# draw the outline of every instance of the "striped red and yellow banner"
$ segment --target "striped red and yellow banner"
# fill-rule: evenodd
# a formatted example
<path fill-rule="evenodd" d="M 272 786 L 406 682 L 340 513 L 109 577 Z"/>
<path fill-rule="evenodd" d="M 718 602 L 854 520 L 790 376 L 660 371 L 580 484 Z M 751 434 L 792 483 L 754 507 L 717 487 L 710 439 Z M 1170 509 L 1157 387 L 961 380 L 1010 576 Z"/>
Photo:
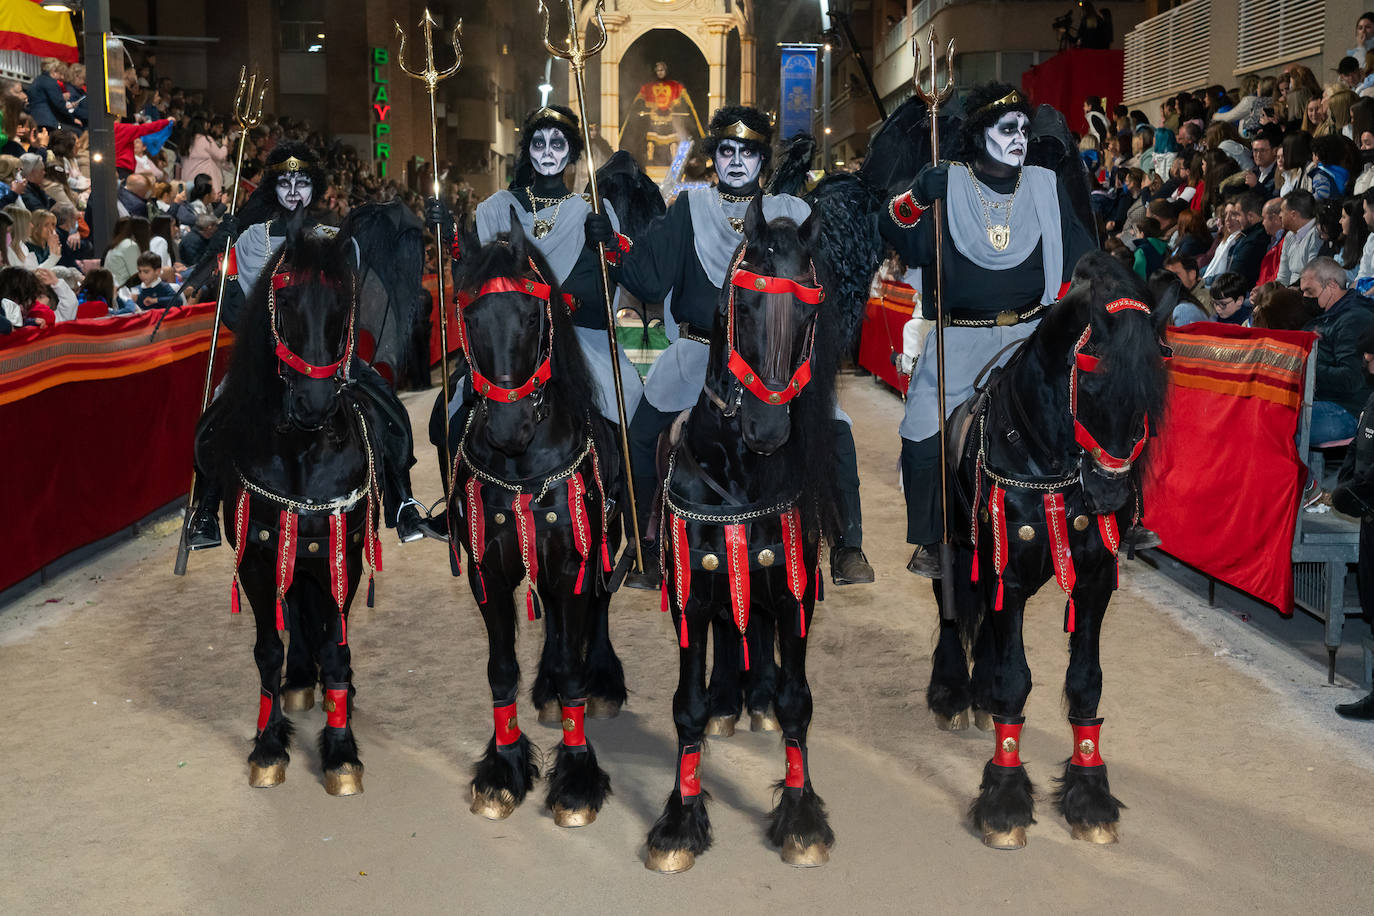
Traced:
<path fill-rule="evenodd" d="M 1270 332 L 1264 337 L 1238 336 L 1227 326 L 1208 323 L 1168 329 L 1168 343 L 1174 349 L 1170 369 L 1170 380 L 1175 386 L 1205 390 L 1236 397 L 1256 397 L 1295 409 L 1301 402 L 1310 335 L 1292 339 L 1281 332 Z"/>

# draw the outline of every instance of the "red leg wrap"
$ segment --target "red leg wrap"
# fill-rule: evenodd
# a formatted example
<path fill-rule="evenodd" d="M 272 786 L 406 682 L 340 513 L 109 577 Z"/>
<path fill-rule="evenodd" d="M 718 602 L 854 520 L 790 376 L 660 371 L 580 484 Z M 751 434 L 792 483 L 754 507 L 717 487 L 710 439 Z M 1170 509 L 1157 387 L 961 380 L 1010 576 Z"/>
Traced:
<path fill-rule="evenodd" d="M 678 789 L 683 798 L 697 797 L 700 793 L 700 745 L 689 745 L 680 748 Z"/>
<path fill-rule="evenodd" d="M 1100 752 L 1100 741 L 1099 737 L 1103 719 L 1099 718 L 1069 718 L 1074 734 L 1074 749 L 1070 762 L 1075 765 L 1086 767 L 1102 766 L 1104 762 Z"/>
<path fill-rule="evenodd" d="M 495 742 L 498 747 L 512 745 L 520 738 L 521 732 L 518 726 L 517 713 L 517 705 L 514 701 L 508 704 L 494 706 L 494 728 Z"/>
<path fill-rule="evenodd" d="M 584 729 L 585 706 L 579 702 L 579 705 L 572 706 L 562 705 L 562 711 L 563 745 L 570 747 L 578 747 L 586 744 Z"/>
<path fill-rule="evenodd" d="M 798 740 L 794 739 L 787 739 L 785 744 L 786 764 L 786 773 L 784 783 L 785 788 L 799 790 L 805 787 L 806 779 L 806 765 L 805 752 Z"/>
<path fill-rule="evenodd" d="M 992 764 L 1005 767 L 1018 767 L 1022 764 L 1019 753 L 1021 732 L 1025 720 L 1023 716 L 1009 717 L 993 716 L 996 744 Z"/>
<path fill-rule="evenodd" d="M 325 689 L 324 709 L 326 713 L 326 726 L 333 728 L 345 728 L 348 724 L 348 689 Z"/>
<path fill-rule="evenodd" d="M 265 728 L 269 722 L 273 704 L 273 696 L 263 691 L 260 695 L 259 710 L 257 722 L 257 730 L 260 734 Z"/>

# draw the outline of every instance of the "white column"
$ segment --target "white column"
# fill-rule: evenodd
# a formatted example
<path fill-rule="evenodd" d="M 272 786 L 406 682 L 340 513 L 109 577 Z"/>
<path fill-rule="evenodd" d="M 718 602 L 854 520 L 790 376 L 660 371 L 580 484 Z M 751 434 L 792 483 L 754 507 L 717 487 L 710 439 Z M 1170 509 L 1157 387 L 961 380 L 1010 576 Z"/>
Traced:
<path fill-rule="evenodd" d="M 755 103 L 755 42 L 752 36 L 746 37 L 741 29 L 740 47 L 741 77 L 740 99 L 742 105 L 752 107 Z"/>
<path fill-rule="evenodd" d="M 604 18 L 607 34 L 607 43 L 601 54 L 601 80 L 600 93 L 601 97 L 600 134 L 610 145 L 613 150 L 619 148 L 620 111 L 619 106 L 619 75 L 620 59 L 625 50 L 624 27 L 629 21 L 630 15 L 616 11 L 604 12 Z"/>
<path fill-rule="evenodd" d="M 709 69 L 709 86 L 707 112 L 700 112 L 704 121 L 718 108 L 725 104 L 726 55 L 725 50 L 727 32 L 734 24 L 734 18 L 730 16 L 709 16 L 703 18 L 709 37 L 703 49 L 707 58 Z"/>

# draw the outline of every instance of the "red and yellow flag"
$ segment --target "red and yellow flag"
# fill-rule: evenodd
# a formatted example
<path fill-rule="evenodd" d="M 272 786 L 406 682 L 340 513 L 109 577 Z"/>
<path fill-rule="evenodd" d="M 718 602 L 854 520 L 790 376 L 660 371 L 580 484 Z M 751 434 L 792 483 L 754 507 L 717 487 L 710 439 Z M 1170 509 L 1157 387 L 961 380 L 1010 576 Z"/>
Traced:
<path fill-rule="evenodd" d="M 39 4 L 39 0 L 0 0 L 0 50 L 20 51 L 41 57 L 52 57 L 72 64 L 78 60 L 78 50 L 70 13 L 45 11 Z"/>

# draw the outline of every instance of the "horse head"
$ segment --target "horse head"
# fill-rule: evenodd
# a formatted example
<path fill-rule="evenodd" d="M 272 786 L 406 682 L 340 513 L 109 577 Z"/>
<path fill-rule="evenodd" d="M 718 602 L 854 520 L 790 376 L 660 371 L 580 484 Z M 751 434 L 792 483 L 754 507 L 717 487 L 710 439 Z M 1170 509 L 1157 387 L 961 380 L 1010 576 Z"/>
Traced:
<path fill-rule="evenodd" d="M 741 437 L 748 449 L 769 456 L 787 443 L 791 432 L 790 401 L 810 382 L 817 329 L 816 321 L 824 296 L 810 255 L 819 235 L 819 221 L 811 215 L 798 227 L 791 219 L 765 220 L 761 196 L 756 196 L 746 211 L 743 242 L 732 263 L 723 297 L 727 368 L 742 391 L 739 409 Z"/>
<path fill-rule="evenodd" d="M 547 413 L 545 387 L 551 378 L 554 356 L 555 300 L 559 309 L 566 309 L 549 269 L 525 233 L 516 210 L 512 207 L 507 242 L 492 242 L 465 263 L 457 284 L 459 291 L 460 342 L 468 362 L 471 382 L 480 400 L 485 436 L 492 447 L 511 457 L 522 455 L 531 444 L 536 425 Z"/>
<path fill-rule="evenodd" d="M 350 377 L 350 367 L 356 347 L 356 300 L 350 252 L 344 242 L 313 237 L 298 225 L 289 227 L 288 239 L 275 259 L 270 274 L 263 276 L 273 350 L 283 385 L 283 410 L 287 421 L 297 428 L 309 431 L 321 429 L 342 404 L 339 393 Z"/>
<path fill-rule="evenodd" d="M 1072 287 L 1065 298 L 1074 300 L 1073 342 L 1068 352 L 1069 406 L 1074 440 L 1080 448 L 1080 475 L 1087 509 L 1096 514 L 1114 513 L 1125 506 L 1133 491 L 1131 469 L 1140 461 L 1152 431 L 1161 424 L 1166 388 L 1163 352 L 1152 314 L 1157 304 L 1152 291 L 1131 270 L 1109 255 L 1094 250 L 1083 257 L 1075 268 Z"/>

